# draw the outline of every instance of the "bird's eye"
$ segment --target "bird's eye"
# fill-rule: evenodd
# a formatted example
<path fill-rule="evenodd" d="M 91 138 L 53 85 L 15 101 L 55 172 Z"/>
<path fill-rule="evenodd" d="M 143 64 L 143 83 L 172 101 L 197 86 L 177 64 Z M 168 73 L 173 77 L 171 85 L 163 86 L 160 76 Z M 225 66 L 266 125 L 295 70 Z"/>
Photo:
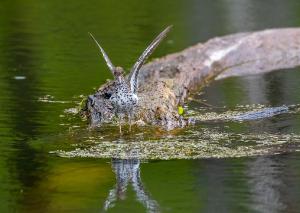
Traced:
<path fill-rule="evenodd" d="M 111 96 L 111 94 L 109 93 L 104 93 L 104 97 L 105 99 L 109 99 Z"/>

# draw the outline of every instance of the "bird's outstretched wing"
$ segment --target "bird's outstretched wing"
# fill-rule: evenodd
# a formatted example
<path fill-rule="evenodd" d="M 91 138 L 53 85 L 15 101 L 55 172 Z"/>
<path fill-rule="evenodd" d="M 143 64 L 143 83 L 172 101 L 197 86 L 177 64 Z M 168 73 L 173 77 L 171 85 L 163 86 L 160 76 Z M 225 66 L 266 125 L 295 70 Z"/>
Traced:
<path fill-rule="evenodd" d="M 100 45 L 98 42 L 90 32 L 89 34 L 91 37 L 93 39 L 100 50 L 107 65 L 110 70 L 115 77 L 115 67 L 112 63 L 102 47 Z"/>
<path fill-rule="evenodd" d="M 165 30 L 160 33 L 145 50 L 142 54 L 138 59 L 132 68 L 128 78 L 132 92 L 135 93 L 137 92 L 138 82 L 138 74 L 140 69 L 146 60 L 149 56 L 163 39 L 164 39 L 172 27 L 173 26 L 168 26 Z"/>

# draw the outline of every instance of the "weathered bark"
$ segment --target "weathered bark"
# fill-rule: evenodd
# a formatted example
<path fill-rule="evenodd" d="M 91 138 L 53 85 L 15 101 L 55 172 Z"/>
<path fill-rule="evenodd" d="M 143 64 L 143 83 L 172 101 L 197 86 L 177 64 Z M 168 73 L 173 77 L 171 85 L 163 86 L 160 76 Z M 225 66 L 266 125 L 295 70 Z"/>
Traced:
<path fill-rule="evenodd" d="M 189 94 L 204 86 L 208 82 L 214 79 L 220 79 L 235 76 L 258 74 L 280 69 L 296 67 L 300 65 L 300 28 L 288 28 L 286 29 L 275 29 L 249 33 L 241 33 L 212 39 L 203 44 L 197 44 L 178 53 L 168 55 L 162 58 L 153 61 L 145 65 L 142 69 L 139 76 L 139 89 L 138 93 L 140 101 L 136 117 L 147 123 L 158 125 L 168 130 L 185 125 L 189 123 L 180 117 L 178 113 L 178 105 L 183 103 Z M 99 90 L 101 93 L 110 83 L 103 85 Z M 92 113 L 93 109 L 89 108 L 88 114 Z"/>

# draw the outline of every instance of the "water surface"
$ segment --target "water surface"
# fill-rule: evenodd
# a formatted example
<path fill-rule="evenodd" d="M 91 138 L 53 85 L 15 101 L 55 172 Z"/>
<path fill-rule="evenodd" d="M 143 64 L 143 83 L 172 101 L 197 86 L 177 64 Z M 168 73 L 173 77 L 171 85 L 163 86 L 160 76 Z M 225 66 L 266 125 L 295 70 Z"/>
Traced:
<path fill-rule="evenodd" d="M 172 52 L 178 51 L 198 42 L 203 42 L 210 38 L 236 32 L 258 30 L 275 27 L 290 27 L 299 25 L 300 15 L 300 4 L 297 0 L 285 1 L 240 1 L 236 0 L 198 1 L 181 1 L 177 0 L 155 1 L 146 0 L 142 2 L 137 0 L 123 1 L 71 1 L 63 2 L 55 0 L 38 2 L 18 0 L 14 1 L 1 1 L 0 6 L 0 170 L 0 212 L 97 212 L 107 210 L 111 212 L 210 212 L 297 212 L 299 208 L 300 188 L 300 156 L 297 143 L 289 143 L 286 147 L 286 151 L 277 155 L 266 155 L 254 157 L 186 160 L 136 160 L 72 158 L 67 160 L 48 153 L 59 149 L 72 150 L 77 143 L 83 146 L 96 142 L 87 138 L 96 137 L 101 144 L 101 135 L 112 141 L 119 141 L 117 126 L 107 126 L 93 132 L 88 132 L 86 123 L 75 117 L 65 115 L 64 110 L 75 106 L 81 95 L 91 94 L 94 89 L 112 77 L 105 66 L 88 34 L 91 31 L 101 42 L 114 63 L 123 66 L 128 70 L 152 38 L 166 26 L 174 24 L 173 30 L 164 43 L 158 48 L 153 57 L 159 57 Z M 196 101 L 189 102 L 189 109 L 198 112 L 222 112 L 253 104 L 272 107 L 300 104 L 300 68 L 263 75 L 228 79 L 214 83 L 194 98 L 204 100 L 215 108 L 208 108 Z M 194 126 L 179 132 L 162 133 L 155 130 L 143 131 L 136 129 L 132 135 L 127 135 L 121 140 L 142 141 L 187 138 L 189 142 L 197 142 L 201 134 L 207 130 L 221 133 L 254 135 L 258 134 L 279 135 L 300 134 L 300 113 L 288 113 L 268 118 L 244 122 L 199 122 Z M 42 102 L 44 98 L 54 102 Z M 231 141 L 243 144 L 243 140 Z"/>

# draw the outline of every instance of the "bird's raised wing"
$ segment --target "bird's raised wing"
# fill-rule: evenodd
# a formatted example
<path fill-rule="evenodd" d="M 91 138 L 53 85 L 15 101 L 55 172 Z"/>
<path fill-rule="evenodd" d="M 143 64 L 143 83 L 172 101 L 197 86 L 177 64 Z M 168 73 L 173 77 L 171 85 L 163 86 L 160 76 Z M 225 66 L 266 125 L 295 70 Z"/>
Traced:
<path fill-rule="evenodd" d="M 112 63 L 102 47 L 100 45 L 98 42 L 91 33 L 89 33 L 92 39 L 93 39 L 100 50 L 107 65 L 110 70 L 115 77 L 116 75 L 115 71 L 115 67 Z"/>
<path fill-rule="evenodd" d="M 160 33 L 145 50 L 142 54 L 138 59 L 132 68 L 128 78 L 132 92 L 135 93 L 137 92 L 138 82 L 137 78 L 140 69 L 146 60 L 149 56 L 163 39 L 164 39 L 172 27 L 173 26 L 168 26 L 165 30 Z"/>

